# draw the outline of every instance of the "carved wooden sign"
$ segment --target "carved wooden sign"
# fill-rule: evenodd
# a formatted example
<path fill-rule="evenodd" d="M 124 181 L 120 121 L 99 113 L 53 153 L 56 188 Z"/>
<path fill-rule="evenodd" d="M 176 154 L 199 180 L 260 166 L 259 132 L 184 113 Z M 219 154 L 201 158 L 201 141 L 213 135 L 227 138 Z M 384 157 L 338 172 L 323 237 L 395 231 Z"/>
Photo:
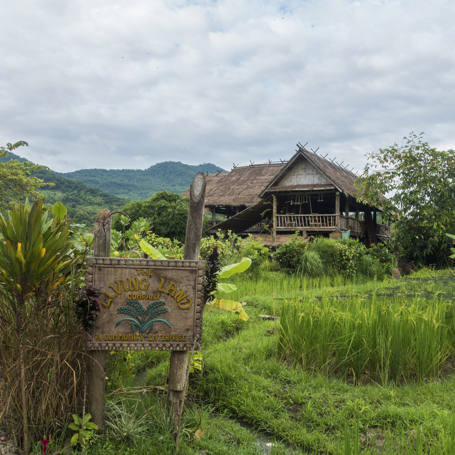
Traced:
<path fill-rule="evenodd" d="M 187 351 L 200 348 L 202 324 L 204 261 L 133 259 L 96 257 L 87 259 L 86 283 L 100 290 L 102 309 L 87 341 L 87 348 L 101 350 L 164 350 Z"/>

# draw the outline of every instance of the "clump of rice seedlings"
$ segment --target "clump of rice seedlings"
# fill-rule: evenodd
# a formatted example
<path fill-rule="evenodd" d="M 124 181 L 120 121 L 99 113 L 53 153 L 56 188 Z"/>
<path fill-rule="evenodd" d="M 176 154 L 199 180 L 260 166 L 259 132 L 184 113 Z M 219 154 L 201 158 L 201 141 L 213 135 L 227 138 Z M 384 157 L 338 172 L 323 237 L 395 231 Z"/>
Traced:
<path fill-rule="evenodd" d="M 386 384 L 391 382 L 396 384 L 403 380 L 434 378 L 440 376 L 444 369 L 449 367 L 455 345 L 455 323 L 452 300 L 440 299 L 440 293 L 436 292 L 431 299 L 425 293 L 423 297 L 416 293 L 410 294 L 397 292 L 390 294 L 378 291 L 369 295 L 330 293 L 327 289 L 316 296 L 284 301 L 280 311 L 277 353 L 283 358 L 308 370 L 316 370 L 352 378 L 357 383 L 368 378 Z"/>

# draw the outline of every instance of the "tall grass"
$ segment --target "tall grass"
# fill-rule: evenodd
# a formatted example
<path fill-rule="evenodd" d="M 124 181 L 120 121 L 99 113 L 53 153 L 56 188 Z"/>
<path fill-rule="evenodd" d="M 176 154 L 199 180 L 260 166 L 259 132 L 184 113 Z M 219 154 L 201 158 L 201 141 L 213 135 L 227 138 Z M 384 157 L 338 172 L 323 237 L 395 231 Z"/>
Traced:
<path fill-rule="evenodd" d="M 83 344 L 82 334 L 72 308 L 72 299 L 58 300 L 41 308 L 36 305 L 26 305 L 25 309 L 28 322 L 23 336 L 28 418 L 28 434 L 30 440 L 39 440 L 54 435 L 63 429 L 72 421 L 71 414 L 81 414 L 83 392 L 82 388 L 83 372 L 82 352 Z M 4 398 L 0 412 L 0 422 L 15 439 L 19 446 L 22 442 L 22 408 L 20 374 L 18 339 L 17 331 L 10 329 L 14 323 L 11 313 L 6 311 L 0 299 L 0 375 L 4 382 L 3 386 Z"/>
<path fill-rule="evenodd" d="M 432 378 L 438 377 L 451 363 L 455 346 L 455 320 L 452 316 L 453 305 L 451 301 L 439 299 L 437 293 L 431 300 L 417 296 L 409 297 L 404 294 L 384 297 L 376 294 L 365 296 L 354 293 L 348 296 L 333 295 L 326 292 L 319 298 L 290 299 L 281 307 L 278 338 L 278 351 L 280 356 L 309 370 L 319 370 L 353 378 L 356 382 L 368 378 L 386 384 L 390 382 L 397 383 L 402 380 Z"/>

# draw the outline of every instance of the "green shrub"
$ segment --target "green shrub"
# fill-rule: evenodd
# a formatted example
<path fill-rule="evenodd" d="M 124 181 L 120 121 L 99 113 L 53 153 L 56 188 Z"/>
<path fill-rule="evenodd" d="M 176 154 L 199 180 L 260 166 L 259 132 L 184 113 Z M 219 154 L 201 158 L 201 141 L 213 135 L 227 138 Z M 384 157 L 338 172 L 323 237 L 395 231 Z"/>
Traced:
<path fill-rule="evenodd" d="M 332 239 L 324 237 L 317 237 L 309 247 L 309 250 L 316 252 L 319 256 L 321 260 L 324 267 L 326 273 L 330 273 L 334 271 L 337 267 L 339 257 L 339 251 L 336 245 L 336 241 Z"/>
<path fill-rule="evenodd" d="M 370 256 L 366 254 L 360 258 L 359 267 L 358 269 L 360 274 L 361 274 L 367 277 L 376 276 L 377 276 L 376 269 L 378 264 L 382 271 L 382 269 L 381 265 Z M 377 278 L 381 280 L 383 279 L 381 278 Z"/>
<path fill-rule="evenodd" d="M 394 255 L 385 244 L 381 243 L 376 245 L 372 245 L 368 250 L 368 255 L 372 257 L 376 261 L 383 267 L 384 274 L 390 275 L 392 273 L 394 266 Z"/>
<path fill-rule="evenodd" d="M 169 259 L 175 259 L 173 260 L 183 259 L 184 250 L 184 246 L 179 240 L 175 239 L 171 240 L 170 238 L 162 237 L 153 233 L 144 238 L 151 246 L 159 250 L 163 255 Z"/>
<path fill-rule="evenodd" d="M 292 238 L 290 241 L 280 246 L 273 256 L 275 260 L 279 263 L 281 268 L 286 270 L 294 274 L 301 266 L 302 256 L 306 248 L 307 243 L 297 238 Z"/>
<path fill-rule="evenodd" d="M 335 244 L 338 251 L 338 256 L 337 269 L 343 274 L 348 277 L 354 277 L 361 271 L 362 258 L 368 252 L 365 246 L 357 240 L 353 239 L 343 239 L 335 242 Z"/>
<path fill-rule="evenodd" d="M 300 265 L 295 272 L 302 275 L 307 275 L 311 277 L 316 277 L 324 275 L 325 268 L 320 257 L 317 252 L 308 250 L 303 252 L 301 259 Z"/>
<path fill-rule="evenodd" d="M 229 231 L 227 236 L 219 232 L 214 236 L 206 237 L 201 239 L 200 257 L 203 261 L 208 254 L 212 252 L 214 247 L 217 247 L 219 253 L 220 253 L 223 263 L 226 256 L 232 253 L 233 247 L 230 231 Z"/>
<path fill-rule="evenodd" d="M 262 245 L 262 239 L 254 240 L 251 235 L 245 239 L 241 240 L 238 244 L 238 248 L 239 258 L 246 257 L 250 258 L 253 261 L 248 271 L 251 274 L 257 273 L 262 264 L 269 258 L 270 252 L 268 248 Z"/>

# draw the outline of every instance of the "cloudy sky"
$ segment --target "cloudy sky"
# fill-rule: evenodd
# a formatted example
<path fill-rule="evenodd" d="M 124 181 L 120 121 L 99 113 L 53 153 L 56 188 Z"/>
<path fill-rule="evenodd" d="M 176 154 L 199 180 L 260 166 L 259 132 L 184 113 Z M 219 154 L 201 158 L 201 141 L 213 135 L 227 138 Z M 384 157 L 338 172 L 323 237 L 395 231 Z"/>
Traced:
<path fill-rule="evenodd" d="M 451 0 L 358 0 L 288 0 L 284 2 L 271 0 L 0 0 L 2 29 L 0 37 L 0 145 L 24 139 L 31 146 L 17 150 L 17 154 L 61 172 L 85 168 L 146 168 L 161 161 L 180 161 L 190 164 L 210 162 L 229 170 L 234 164 L 291 158 L 298 142 L 362 170 L 366 153 L 401 141 L 410 131 L 423 132 L 428 143 L 442 149 L 455 148 L 455 2 Z"/>

